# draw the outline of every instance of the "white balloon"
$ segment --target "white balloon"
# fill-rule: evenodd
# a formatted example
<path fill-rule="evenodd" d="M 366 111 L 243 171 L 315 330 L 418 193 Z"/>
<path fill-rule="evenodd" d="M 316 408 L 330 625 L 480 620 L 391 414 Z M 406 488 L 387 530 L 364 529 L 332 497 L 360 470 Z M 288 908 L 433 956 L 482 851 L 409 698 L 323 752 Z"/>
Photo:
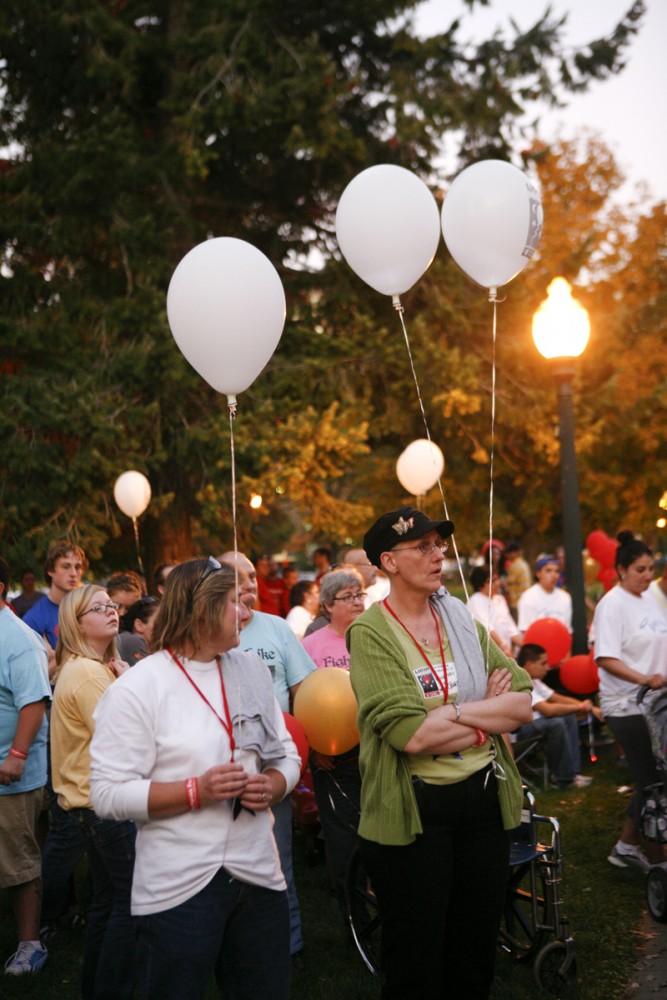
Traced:
<path fill-rule="evenodd" d="M 464 169 L 455 179 L 445 197 L 442 209 L 442 231 L 448 250 L 461 269 L 477 283 L 487 288 L 498 287 L 510 281 L 525 267 L 535 253 L 542 233 L 543 213 L 539 193 L 528 177 L 513 165 L 501 160 L 484 160 Z"/>
<path fill-rule="evenodd" d="M 407 446 L 398 458 L 396 465 L 396 471 L 397 477 L 402 486 L 410 493 L 417 496 L 425 494 L 432 488 L 439 479 L 444 469 L 444 456 L 438 445 L 427 439 L 417 439 Z"/>
<path fill-rule="evenodd" d="M 434 197 L 422 180 L 406 169 L 395 165 L 384 164 L 367 168 L 356 176 L 343 191 L 336 211 L 336 234 L 342 254 L 353 271 L 375 290 L 388 295 L 399 295 L 410 289 L 429 267 L 435 255 L 440 237 L 438 210 Z"/>
<path fill-rule="evenodd" d="M 137 518 L 145 511 L 150 502 L 152 493 L 150 483 L 144 474 L 135 470 L 129 470 L 120 475 L 115 482 L 113 491 L 116 504 L 125 515 L 131 518 Z"/>
<path fill-rule="evenodd" d="M 167 293 L 167 311 L 170 328 L 179 348 L 192 367 L 217 391 L 232 396 L 247 389 L 269 361 L 280 339 L 285 322 L 286 304 L 282 283 L 275 268 L 264 254 L 248 242 L 230 236 L 205 241 L 188 252 L 175 269 Z"/>

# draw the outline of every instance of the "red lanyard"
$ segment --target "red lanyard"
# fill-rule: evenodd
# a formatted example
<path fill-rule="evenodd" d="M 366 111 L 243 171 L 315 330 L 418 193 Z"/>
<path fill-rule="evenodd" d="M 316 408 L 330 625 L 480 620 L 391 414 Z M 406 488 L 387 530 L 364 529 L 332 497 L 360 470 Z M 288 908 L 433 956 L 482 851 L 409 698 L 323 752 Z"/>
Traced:
<path fill-rule="evenodd" d="M 229 737 L 232 760 L 234 755 L 235 745 L 232 722 L 222 673 L 222 668 L 219 655 L 216 659 L 220 681 L 225 718 L 220 715 L 210 702 L 206 696 L 189 674 L 183 665 L 171 649 L 166 649 L 170 656 L 200 697 L 216 717 Z"/>
<path fill-rule="evenodd" d="M 405 624 L 394 611 L 389 604 L 387 599 L 384 599 L 383 603 L 386 609 L 407 634 L 426 662 L 434 679 L 442 691 L 445 704 L 447 703 L 448 695 L 448 677 L 441 629 L 437 615 L 429 603 L 429 607 L 435 624 L 439 642 L 444 681 L 443 683 L 437 673 L 431 661 L 425 651 Z"/>

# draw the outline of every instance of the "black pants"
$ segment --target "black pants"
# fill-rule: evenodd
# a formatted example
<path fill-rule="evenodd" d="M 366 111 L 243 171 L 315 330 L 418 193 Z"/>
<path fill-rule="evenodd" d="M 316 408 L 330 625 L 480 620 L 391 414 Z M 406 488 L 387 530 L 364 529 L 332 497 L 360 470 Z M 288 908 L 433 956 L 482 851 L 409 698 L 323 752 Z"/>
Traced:
<path fill-rule="evenodd" d="M 647 725 L 643 715 L 607 717 L 605 720 L 613 735 L 624 751 L 635 790 L 628 807 L 627 813 L 633 820 L 638 830 L 641 813 L 645 798 L 644 789 L 649 785 L 661 782 L 652 748 Z"/>
<path fill-rule="evenodd" d="M 361 853 L 378 900 L 382 924 L 382 1000 L 482 1000 L 488 996 L 493 977 L 496 943 L 509 869 L 509 838 L 502 825 L 495 776 L 487 769 L 453 785 L 431 785 L 418 781 L 414 783 L 424 831 L 408 846 L 386 846 L 361 839 Z"/>

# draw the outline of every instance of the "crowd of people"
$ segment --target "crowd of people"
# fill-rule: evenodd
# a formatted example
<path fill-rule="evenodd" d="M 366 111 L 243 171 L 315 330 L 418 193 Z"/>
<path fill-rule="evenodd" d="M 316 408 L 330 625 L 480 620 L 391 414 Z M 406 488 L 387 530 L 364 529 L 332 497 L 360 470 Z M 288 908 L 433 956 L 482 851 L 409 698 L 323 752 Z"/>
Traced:
<path fill-rule="evenodd" d="M 84 550 L 65 538 L 47 551 L 43 593 L 33 569 L 19 573 L 20 591 L 11 594 L 9 566 L 0 558 L 0 883 L 10 893 L 19 943 L 4 972 L 16 976 L 41 971 L 56 926 L 73 902 L 75 869 L 86 856 L 89 892 L 81 981 L 83 998 L 202 997 L 213 974 L 224 998 L 287 998 L 292 961 L 305 945 L 293 865 L 293 810 L 290 796 L 303 766 L 285 723 L 300 685 L 316 669 L 348 670 L 358 705 L 359 745 L 332 757 L 311 750 L 308 763 L 332 889 L 345 916 L 345 876 L 353 853 L 359 850 L 374 887 L 382 920 L 383 999 L 440 996 L 445 979 L 453 996 L 487 997 L 492 979 L 496 940 L 508 870 L 508 831 L 518 824 L 523 794 L 509 739 L 543 738 L 551 780 L 561 788 L 585 788 L 592 779 L 582 773 L 580 722 L 605 720 L 626 758 L 636 792 L 609 862 L 645 866 L 663 857 L 663 848 L 642 838 L 645 789 L 660 780 L 637 695 L 667 686 L 667 567 L 656 577 L 651 549 L 629 532 L 620 533 L 616 559 L 618 582 L 596 605 L 591 635 L 600 672 L 600 697 L 576 697 L 553 688 L 545 648 L 523 639 L 528 627 L 546 617 L 572 628 L 572 610 L 561 553 L 542 553 L 530 567 L 518 543 L 487 542 L 471 575 L 467 607 L 443 586 L 443 564 L 453 525 L 408 507 L 382 515 L 369 529 L 360 546 L 335 555 L 326 545 L 315 550 L 309 569 L 235 552 L 158 566 L 149 582 L 131 568 L 93 584 Z M 478 960 L 470 964 L 466 946 L 474 939 Z"/>

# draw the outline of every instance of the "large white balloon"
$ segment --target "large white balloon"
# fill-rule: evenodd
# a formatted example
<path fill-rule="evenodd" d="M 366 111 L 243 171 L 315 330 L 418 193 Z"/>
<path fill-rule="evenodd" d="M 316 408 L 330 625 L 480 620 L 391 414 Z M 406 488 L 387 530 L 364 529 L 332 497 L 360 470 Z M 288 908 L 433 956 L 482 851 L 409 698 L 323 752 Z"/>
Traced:
<path fill-rule="evenodd" d="M 144 473 L 134 470 L 123 472 L 116 480 L 114 486 L 114 496 L 116 503 L 122 512 L 132 519 L 137 518 L 146 510 L 151 499 L 151 486 Z"/>
<path fill-rule="evenodd" d="M 440 237 L 438 210 L 434 197 L 421 179 L 407 169 L 394 165 L 384 164 L 367 168 L 356 176 L 343 191 L 336 213 L 336 234 L 342 254 L 353 271 L 375 290 L 388 295 L 399 295 L 411 288 L 432 263 Z"/>
<path fill-rule="evenodd" d="M 442 228 L 445 242 L 454 260 L 469 277 L 486 288 L 498 287 L 510 281 L 528 264 L 537 247 L 542 233 L 543 213 L 539 193 L 528 177 L 513 165 L 501 160 L 484 160 L 464 169 L 455 179 L 446 195 L 442 209 Z"/>
<path fill-rule="evenodd" d="M 167 292 L 167 311 L 170 328 L 179 348 L 192 367 L 216 390 L 229 396 L 242 392 L 256 379 L 275 351 L 284 327 L 286 308 L 283 286 L 277 271 L 265 255 L 248 242 L 230 236 L 205 241 L 188 252 L 175 269 Z"/>
<path fill-rule="evenodd" d="M 435 484 L 439 479 L 444 469 L 444 456 L 438 445 L 427 439 L 417 439 L 407 446 L 398 458 L 396 465 L 396 471 L 397 477 L 402 486 L 410 493 L 416 496 L 426 494 Z"/>

